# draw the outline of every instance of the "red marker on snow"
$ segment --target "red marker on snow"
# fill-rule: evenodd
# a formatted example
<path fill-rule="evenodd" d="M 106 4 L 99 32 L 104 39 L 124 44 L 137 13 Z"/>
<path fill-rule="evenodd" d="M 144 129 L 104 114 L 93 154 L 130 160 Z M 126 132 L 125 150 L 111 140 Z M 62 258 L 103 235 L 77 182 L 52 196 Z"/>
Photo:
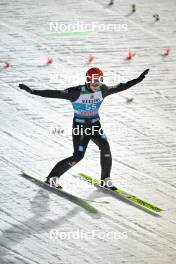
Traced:
<path fill-rule="evenodd" d="M 48 57 L 47 64 L 48 65 L 52 64 L 54 60 L 53 59 L 52 57 Z"/>
<path fill-rule="evenodd" d="M 133 59 L 133 57 L 137 54 L 134 52 L 129 51 L 127 56 L 126 59 L 129 60 Z"/>
<path fill-rule="evenodd" d="M 4 65 L 5 63 L 4 68 L 8 68 L 12 66 L 12 65 L 9 61 L 5 61 L 4 63 Z"/>
<path fill-rule="evenodd" d="M 171 50 L 172 49 L 169 48 L 165 49 L 165 50 L 163 54 L 165 56 L 169 56 L 171 52 Z"/>
<path fill-rule="evenodd" d="M 95 56 L 91 55 L 89 55 L 88 59 L 88 63 L 92 63 L 95 58 Z"/>

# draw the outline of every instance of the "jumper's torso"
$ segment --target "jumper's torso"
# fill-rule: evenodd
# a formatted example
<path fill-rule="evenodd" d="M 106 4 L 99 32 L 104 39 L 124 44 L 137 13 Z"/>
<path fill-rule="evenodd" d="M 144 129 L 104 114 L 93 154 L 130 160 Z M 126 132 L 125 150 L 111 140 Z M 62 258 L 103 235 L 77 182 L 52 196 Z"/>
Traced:
<path fill-rule="evenodd" d="M 80 92 L 79 96 L 76 100 L 72 102 L 72 104 L 74 111 L 74 117 L 79 118 L 99 118 L 99 109 L 103 100 L 102 91 L 100 90 L 93 93 L 88 90 L 85 86 L 81 86 L 80 88 Z"/>

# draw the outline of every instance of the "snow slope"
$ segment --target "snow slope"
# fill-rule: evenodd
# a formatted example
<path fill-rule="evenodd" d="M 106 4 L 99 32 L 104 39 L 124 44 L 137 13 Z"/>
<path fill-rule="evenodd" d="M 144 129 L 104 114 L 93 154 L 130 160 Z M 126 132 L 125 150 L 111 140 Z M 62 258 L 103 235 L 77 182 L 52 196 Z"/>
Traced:
<path fill-rule="evenodd" d="M 175 20 L 176 0 L 136 1 L 137 14 L 130 14 L 132 1 L 115 1 L 115 5 L 109 8 L 106 1 L 99 0 L 81 1 L 39 0 L 29 1 L 15 0 L 10 1 L 0 0 L 0 60 L 2 68 L 4 61 L 11 61 L 14 66 L 0 71 L 0 170 L 1 175 L 0 194 L 0 263 L 28 264 L 114 263 L 163 263 L 174 263 L 176 255 L 176 141 L 175 136 L 176 132 L 175 47 Z M 86 184 L 76 185 L 76 179 L 71 176 L 76 172 L 83 171 L 98 178 L 100 174 L 99 151 L 91 142 L 83 160 L 62 177 L 64 187 L 75 195 L 97 202 L 91 204 L 99 211 L 93 214 L 67 199 L 48 192 L 27 181 L 19 176 L 21 169 L 37 173 L 39 179 L 44 179 L 56 162 L 72 154 L 71 128 L 72 116 L 72 106 L 65 100 L 48 99 L 31 95 L 19 90 L 18 83 L 24 83 L 35 89 L 61 89 L 83 83 L 85 72 L 89 67 L 86 63 L 89 55 L 97 57 L 91 65 L 99 66 L 104 70 L 106 77 L 123 76 L 128 79 L 137 77 L 144 69 L 150 68 L 150 73 L 143 82 L 127 91 L 112 96 L 106 99 L 101 110 L 101 120 L 105 131 L 107 132 L 113 156 L 112 179 L 121 187 L 165 209 L 161 217 L 156 217 L 118 200 Z M 82 35 L 75 34 L 63 35 L 54 34 L 49 31 L 49 22 L 72 23 L 78 20 L 83 23 L 94 21 L 100 24 L 105 23 L 127 24 L 128 32 L 100 32 Z M 124 60 L 129 49 L 136 52 L 135 60 L 131 61 Z M 164 57 L 160 54 L 168 47 L 172 48 L 171 56 Z M 161 20 L 155 24 L 152 17 L 153 13 L 159 13 Z M 44 66 L 49 55 L 55 60 L 52 65 Z M 66 131 L 64 135 L 51 132 L 56 128 Z M 51 238 L 54 231 L 66 237 Z M 116 233 L 116 239 L 107 237 L 110 232 Z M 67 80 L 68 73 L 71 77 L 77 76 L 77 80 Z M 134 98 L 133 103 L 126 103 L 126 98 Z M 78 238 L 72 236 L 71 232 L 79 232 Z M 110 125 L 116 134 L 109 130 Z M 107 200 L 110 203 L 99 203 Z M 70 189 L 68 179 L 71 183 Z"/>

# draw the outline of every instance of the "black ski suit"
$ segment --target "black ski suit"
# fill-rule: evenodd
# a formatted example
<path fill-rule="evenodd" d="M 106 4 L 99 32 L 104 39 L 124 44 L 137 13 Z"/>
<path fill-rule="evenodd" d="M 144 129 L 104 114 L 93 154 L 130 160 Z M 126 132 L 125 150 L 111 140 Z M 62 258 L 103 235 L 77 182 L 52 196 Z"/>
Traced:
<path fill-rule="evenodd" d="M 132 86 L 137 84 L 143 80 L 148 72 L 146 69 L 137 79 L 134 79 L 125 83 L 121 83 L 115 86 L 107 86 L 102 83 L 98 91 L 94 92 L 90 89 L 89 84 L 80 85 L 75 87 L 71 87 L 64 90 L 33 90 L 24 84 L 20 84 L 19 87 L 35 95 L 50 98 L 59 98 L 68 100 L 71 102 L 74 109 L 73 128 L 72 132 L 73 144 L 74 151 L 72 156 L 69 157 L 58 162 L 49 174 L 47 180 L 54 176 L 59 177 L 74 165 L 80 161 L 84 156 L 87 147 L 90 139 L 99 147 L 100 151 L 101 175 L 101 181 L 108 177 L 110 177 L 110 173 L 112 164 L 112 160 L 110 148 L 108 141 L 101 127 L 98 111 L 103 99 L 112 94 L 120 92 L 129 88 Z M 77 134 L 75 132 L 77 128 Z"/>

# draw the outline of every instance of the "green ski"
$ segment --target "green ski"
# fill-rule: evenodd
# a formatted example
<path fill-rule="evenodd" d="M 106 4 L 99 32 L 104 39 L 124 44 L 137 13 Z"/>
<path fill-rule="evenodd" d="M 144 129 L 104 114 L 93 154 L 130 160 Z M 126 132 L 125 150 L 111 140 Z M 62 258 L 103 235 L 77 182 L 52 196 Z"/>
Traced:
<path fill-rule="evenodd" d="M 124 190 L 117 188 L 117 190 L 112 190 L 109 188 L 103 187 L 100 185 L 101 181 L 91 177 L 91 176 L 88 175 L 83 173 L 78 173 L 78 174 L 74 176 L 78 176 L 83 179 L 98 187 L 99 187 L 104 190 L 108 190 L 107 191 L 117 195 L 117 196 L 122 198 L 128 201 L 129 201 L 135 205 L 144 209 L 146 209 L 150 211 L 156 213 L 158 213 L 164 210 L 153 204 L 143 200 L 140 198 L 127 192 Z"/>
<path fill-rule="evenodd" d="M 38 177 L 33 173 L 29 172 L 30 173 L 22 171 L 20 175 L 29 181 L 30 181 L 35 184 L 45 189 L 62 197 L 67 199 L 71 202 L 78 205 L 83 208 L 92 213 L 97 213 L 98 211 L 91 205 L 90 204 L 87 200 L 76 196 L 66 191 L 61 188 L 49 187 L 51 186 L 36 178 Z"/>

